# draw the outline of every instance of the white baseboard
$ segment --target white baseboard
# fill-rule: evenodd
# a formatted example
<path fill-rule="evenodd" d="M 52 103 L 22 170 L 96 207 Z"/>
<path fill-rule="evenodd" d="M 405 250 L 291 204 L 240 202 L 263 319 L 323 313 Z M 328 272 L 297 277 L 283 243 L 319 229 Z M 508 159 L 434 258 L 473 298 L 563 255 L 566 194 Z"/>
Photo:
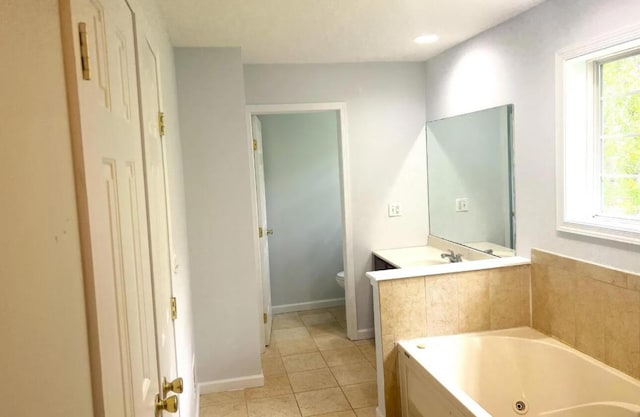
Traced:
<path fill-rule="evenodd" d="M 357 330 L 357 339 L 355 340 L 371 339 L 375 337 L 375 335 L 374 328 L 369 328 L 367 329 L 361 329 Z"/>
<path fill-rule="evenodd" d="M 198 386 L 198 390 L 199 394 L 205 394 L 224 391 L 245 389 L 246 388 L 260 387 L 264 385 L 264 377 L 262 373 L 260 374 L 243 377 L 226 379 L 199 383 Z"/>
<path fill-rule="evenodd" d="M 336 299 L 330 299 L 306 302 L 300 303 L 280 305 L 276 306 L 272 306 L 272 311 L 274 315 L 277 314 L 300 311 L 316 309 L 332 307 L 336 307 L 345 305 L 345 298 L 338 298 Z"/>

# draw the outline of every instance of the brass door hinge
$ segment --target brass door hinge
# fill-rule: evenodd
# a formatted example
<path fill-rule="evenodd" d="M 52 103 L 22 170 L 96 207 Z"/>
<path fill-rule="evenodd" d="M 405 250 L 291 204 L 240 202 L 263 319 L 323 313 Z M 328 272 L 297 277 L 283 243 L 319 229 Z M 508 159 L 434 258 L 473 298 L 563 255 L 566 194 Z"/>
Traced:
<path fill-rule="evenodd" d="M 267 317 L 268 319 L 267 313 L 263 313 L 263 321 L 265 325 L 267 322 Z"/>
<path fill-rule="evenodd" d="M 263 228 L 261 227 L 259 227 L 258 232 L 259 238 L 262 238 L 263 236 Z"/>
<path fill-rule="evenodd" d="M 256 139 L 253 139 L 253 149 L 255 152 L 258 148 L 258 143 Z"/>
<path fill-rule="evenodd" d="M 177 319 L 177 304 L 176 297 L 171 297 L 170 301 L 171 307 L 171 316 L 174 321 Z"/>
<path fill-rule="evenodd" d="M 163 137 L 165 136 L 165 117 L 164 112 L 159 112 L 158 117 L 159 130 L 159 134 L 162 138 Z"/>
<path fill-rule="evenodd" d="M 79 34 L 80 54 L 81 61 L 82 75 L 83 80 L 91 80 L 90 71 L 89 55 L 88 46 L 88 37 L 86 23 L 80 22 L 78 25 Z"/>

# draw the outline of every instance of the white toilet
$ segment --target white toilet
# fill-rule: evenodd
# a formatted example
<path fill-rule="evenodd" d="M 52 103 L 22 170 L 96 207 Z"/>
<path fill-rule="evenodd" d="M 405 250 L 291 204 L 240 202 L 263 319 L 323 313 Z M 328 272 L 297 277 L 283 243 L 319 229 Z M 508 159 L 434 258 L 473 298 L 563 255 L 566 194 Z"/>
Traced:
<path fill-rule="evenodd" d="M 341 288 L 345 288 L 344 279 L 344 271 L 339 271 L 341 272 L 338 272 L 335 279 L 336 279 L 336 281 Z"/>

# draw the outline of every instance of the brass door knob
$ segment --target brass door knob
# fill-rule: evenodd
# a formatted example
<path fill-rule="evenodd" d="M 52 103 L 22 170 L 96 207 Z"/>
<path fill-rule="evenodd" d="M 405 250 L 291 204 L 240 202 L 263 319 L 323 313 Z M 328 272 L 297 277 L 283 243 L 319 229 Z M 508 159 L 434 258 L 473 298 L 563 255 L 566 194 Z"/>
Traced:
<path fill-rule="evenodd" d="M 170 396 L 165 399 L 161 399 L 160 395 L 158 393 L 156 396 L 156 415 L 157 417 L 162 415 L 162 411 L 166 411 L 172 413 L 178 412 L 179 404 L 178 397 L 175 395 Z"/>
<path fill-rule="evenodd" d="M 163 378 L 163 394 L 166 396 L 167 393 L 171 391 L 178 394 L 182 393 L 184 388 L 183 382 L 183 378 L 179 377 L 170 382 L 168 382 L 166 378 L 167 377 Z"/>

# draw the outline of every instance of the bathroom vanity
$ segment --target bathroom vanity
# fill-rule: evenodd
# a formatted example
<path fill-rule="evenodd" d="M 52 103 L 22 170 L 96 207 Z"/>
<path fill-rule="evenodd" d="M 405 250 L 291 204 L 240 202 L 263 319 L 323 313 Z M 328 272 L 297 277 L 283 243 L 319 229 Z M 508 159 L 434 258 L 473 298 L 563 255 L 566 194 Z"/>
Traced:
<path fill-rule="evenodd" d="M 424 245 L 399 248 L 385 248 L 372 251 L 373 271 L 366 274 L 372 284 L 378 389 L 377 416 L 398 417 L 401 411 L 398 384 L 397 342 L 406 339 L 518 327 L 530 325 L 530 260 L 515 256 L 515 218 L 513 185 L 512 144 L 513 105 L 507 105 L 428 122 L 426 127 L 429 236 Z M 417 397 L 423 402 L 426 398 L 421 390 Z M 433 415 L 449 414 L 447 409 Z"/>
<path fill-rule="evenodd" d="M 433 236 L 428 237 L 427 245 L 401 248 L 395 248 L 375 250 L 372 252 L 374 268 L 377 271 L 381 270 L 405 268 L 412 268 L 447 264 L 451 262 L 447 259 L 440 256 L 444 253 L 451 251 L 461 255 L 463 261 L 490 259 L 494 259 L 495 256 L 477 249 L 469 247 L 452 242 Z"/>
<path fill-rule="evenodd" d="M 428 254 L 427 261 L 436 260 L 438 264 L 397 268 L 366 273 L 373 289 L 374 318 L 378 391 L 378 416 L 400 416 L 400 400 L 397 389 L 397 358 L 396 343 L 403 339 L 525 326 L 530 325 L 530 260 L 519 257 L 500 258 L 467 248 L 467 252 L 462 252 L 463 262 L 452 263 L 440 258 L 440 254 L 447 251 L 431 245 L 419 248 L 408 248 L 374 251 L 374 258 L 382 257 L 399 265 L 407 261 L 415 261 L 420 257 L 408 255 Z M 472 260 L 468 256 L 481 256 L 485 259 Z M 447 247 L 458 253 L 458 249 L 451 245 Z"/>

